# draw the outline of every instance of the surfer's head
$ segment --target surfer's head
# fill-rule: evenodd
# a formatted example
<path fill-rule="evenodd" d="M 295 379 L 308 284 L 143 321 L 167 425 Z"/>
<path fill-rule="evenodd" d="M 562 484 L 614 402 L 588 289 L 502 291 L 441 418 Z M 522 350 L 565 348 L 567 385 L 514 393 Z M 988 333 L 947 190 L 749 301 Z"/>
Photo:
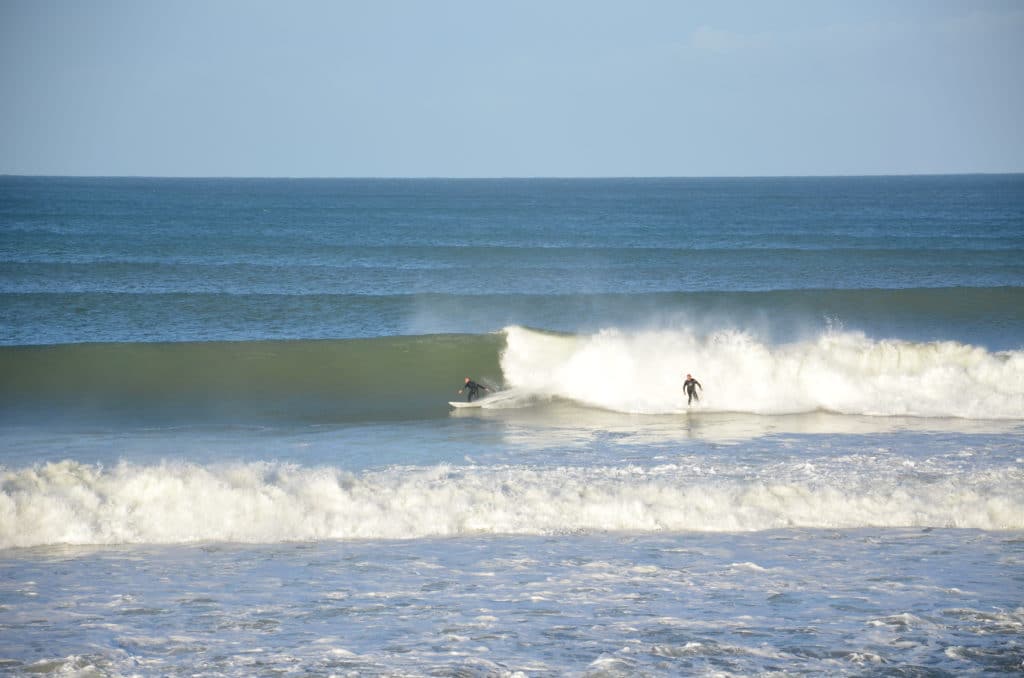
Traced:
<path fill-rule="evenodd" d="M 465 378 L 465 383 L 467 383 L 471 381 L 471 380 L 468 376 L 466 377 Z"/>
<path fill-rule="evenodd" d="M 688 373 L 686 376 L 687 379 L 691 379 L 692 377 L 692 375 Z"/>

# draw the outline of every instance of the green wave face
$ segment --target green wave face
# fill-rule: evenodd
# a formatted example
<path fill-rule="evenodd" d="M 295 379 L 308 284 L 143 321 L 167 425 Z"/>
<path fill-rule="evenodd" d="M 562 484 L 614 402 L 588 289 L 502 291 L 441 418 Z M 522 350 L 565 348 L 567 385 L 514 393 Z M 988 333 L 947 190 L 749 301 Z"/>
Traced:
<path fill-rule="evenodd" d="M 32 419 L 161 422 L 212 420 L 239 421 L 342 421 L 447 416 L 447 400 L 452 400 L 466 375 L 484 383 L 500 384 L 499 354 L 505 342 L 501 335 L 430 335 L 426 336 L 346 340 L 239 342 L 86 344 L 0 348 L 0 418 L 9 422 Z"/>

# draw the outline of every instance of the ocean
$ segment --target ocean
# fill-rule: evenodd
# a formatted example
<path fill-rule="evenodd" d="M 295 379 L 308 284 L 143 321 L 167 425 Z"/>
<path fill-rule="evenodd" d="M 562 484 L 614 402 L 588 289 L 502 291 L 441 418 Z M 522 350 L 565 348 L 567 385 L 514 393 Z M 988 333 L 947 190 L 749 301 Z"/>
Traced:
<path fill-rule="evenodd" d="M 1024 673 L 1024 175 L 742 179 L 183 179 L 0 177 L 0 672 L 13 675 L 652 676 L 843 675 L 954 676 Z M 477 408 L 451 408 L 467 376 L 492 390 Z M 699 400 L 689 405 L 681 384 L 689 372 L 700 382 Z"/>

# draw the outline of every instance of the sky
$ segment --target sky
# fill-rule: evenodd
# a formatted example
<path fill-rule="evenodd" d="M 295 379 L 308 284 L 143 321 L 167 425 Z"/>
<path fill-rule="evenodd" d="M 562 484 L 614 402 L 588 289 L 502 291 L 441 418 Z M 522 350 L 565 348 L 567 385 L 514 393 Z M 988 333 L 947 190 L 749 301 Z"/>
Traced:
<path fill-rule="evenodd" d="M 985 0 L 628 1 L 352 0 L 0 0 L 0 174 L 125 176 L 416 177 L 775 176 L 1024 172 L 1024 2 Z"/>

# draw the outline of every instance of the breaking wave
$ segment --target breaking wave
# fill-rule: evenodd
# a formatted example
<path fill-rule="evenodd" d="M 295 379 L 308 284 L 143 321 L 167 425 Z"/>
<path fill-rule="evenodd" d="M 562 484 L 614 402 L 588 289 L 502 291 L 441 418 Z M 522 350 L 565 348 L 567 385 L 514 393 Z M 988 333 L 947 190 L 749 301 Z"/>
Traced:
<path fill-rule="evenodd" d="M 1024 351 L 991 352 L 979 347 L 953 342 L 918 343 L 900 340 L 876 340 L 853 332 L 827 332 L 806 341 L 772 346 L 743 331 L 721 331 L 703 337 L 680 329 L 631 332 L 612 329 L 589 335 L 555 335 L 512 326 L 506 330 L 507 347 L 500 362 L 506 383 L 526 391 L 560 397 L 591 406 L 629 413 L 673 413 L 688 409 L 681 386 L 686 374 L 691 372 L 703 385 L 698 411 L 728 411 L 770 415 L 822 411 L 856 415 L 951 417 L 975 419 L 1024 419 Z"/>
<path fill-rule="evenodd" d="M 498 534 L 555 534 L 608 531 L 644 532 L 747 531 L 787 528 L 931 527 L 997 530 L 1024 528 L 1024 479 L 1019 472 L 978 471 L 937 481 L 933 476 L 909 477 L 904 473 L 808 477 L 799 473 L 757 478 L 742 473 L 710 476 L 684 466 L 567 468 L 449 466 L 401 467 L 355 474 L 333 467 L 305 467 L 274 462 L 203 465 L 182 462 L 141 465 L 122 462 L 111 468 L 68 461 L 15 470 L 0 469 L 0 548 L 52 545 L 187 543 L 207 541 L 266 543 L 328 539 L 400 539 Z"/>
<path fill-rule="evenodd" d="M 588 334 L 560 334 L 513 326 L 493 334 L 429 335 L 367 339 L 236 342 L 95 344 L 0 347 L 0 422 L 36 417 L 52 423 L 68 416 L 95 422 L 106 419 L 143 423 L 154 419 L 193 422 L 205 420 L 329 422 L 435 418 L 448 417 L 448 403 L 467 375 L 496 388 L 514 388 L 519 397 L 506 405 L 543 407 L 549 399 L 624 413 L 736 412 L 769 415 L 824 411 L 840 414 L 988 419 L 1024 419 L 1024 350 L 996 352 L 965 343 L 874 339 L 855 332 L 829 330 L 800 341 L 775 344 L 748 332 L 727 329 L 703 333 L 682 329 L 627 330 L 614 328 Z M 688 409 L 681 387 L 685 373 L 693 373 L 703 386 L 699 405 Z"/>

